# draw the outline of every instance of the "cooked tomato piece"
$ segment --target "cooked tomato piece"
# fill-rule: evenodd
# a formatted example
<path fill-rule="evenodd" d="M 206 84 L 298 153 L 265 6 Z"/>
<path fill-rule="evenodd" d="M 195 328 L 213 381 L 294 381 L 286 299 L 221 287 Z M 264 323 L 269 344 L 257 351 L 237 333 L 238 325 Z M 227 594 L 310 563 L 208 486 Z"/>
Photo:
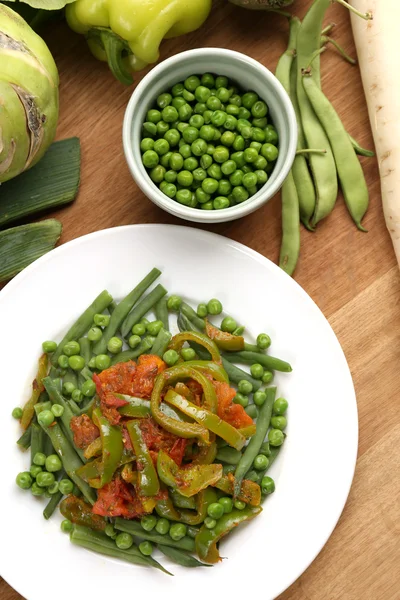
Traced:
<path fill-rule="evenodd" d="M 165 362 L 159 357 L 155 355 L 141 355 L 139 358 L 136 372 L 132 384 L 131 395 L 146 398 L 150 398 L 154 386 L 154 382 L 158 374 L 165 370 L 166 366 Z"/>
<path fill-rule="evenodd" d="M 232 403 L 237 392 L 226 383 L 214 381 L 213 384 L 215 388 L 218 400 L 218 416 L 236 428 L 243 428 L 253 424 L 253 420 L 245 411 L 241 405 Z"/>
<path fill-rule="evenodd" d="M 127 361 L 129 362 L 119 363 L 101 372 L 100 374 L 96 375 L 100 383 L 101 391 L 100 391 L 96 382 L 98 394 L 109 392 L 112 392 L 131 395 L 132 384 L 137 368 L 135 361 Z M 93 379 L 95 382 L 95 375 Z"/>
<path fill-rule="evenodd" d="M 114 517 L 121 516 L 128 519 L 131 519 L 142 516 L 153 510 L 154 506 L 146 502 L 148 499 L 137 495 L 134 487 L 125 482 L 121 478 L 116 478 L 98 491 L 98 498 L 92 509 L 93 513 L 99 515 L 106 517 Z M 160 499 L 166 495 L 164 491 L 151 500 Z"/>
<path fill-rule="evenodd" d="M 75 445 L 81 449 L 84 449 L 96 439 L 98 438 L 100 434 L 99 430 L 87 414 L 84 414 L 80 416 L 73 416 L 70 423 L 70 427 L 74 435 L 74 441 Z"/>
<path fill-rule="evenodd" d="M 150 417 L 140 420 L 140 425 L 144 441 L 149 451 L 158 453 L 158 451 L 163 450 L 167 453 L 180 465 L 186 448 L 187 440 L 176 436 L 168 432 L 161 427 Z"/>

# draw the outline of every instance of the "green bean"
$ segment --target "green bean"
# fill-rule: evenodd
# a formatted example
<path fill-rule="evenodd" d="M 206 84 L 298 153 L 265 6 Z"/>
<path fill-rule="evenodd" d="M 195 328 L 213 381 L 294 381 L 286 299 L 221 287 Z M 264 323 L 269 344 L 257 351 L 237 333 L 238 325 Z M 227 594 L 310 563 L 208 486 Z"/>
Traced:
<path fill-rule="evenodd" d="M 33 459 L 36 453 L 43 453 L 44 447 L 44 433 L 41 427 L 36 423 L 32 423 L 31 436 L 31 464 L 33 464 Z"/>
<path fill-rule="evenodd" d="M 166 295 L 167 291 L 163 286 L 159 284 L 145 297 L 140 301 L 126 317 L 121 326 L 121 332 L 123 337 L 127 338 L 130 334 L 133 326 L 139 322 L 154 306 L 162 297 Z"/>
<path fill-rule="evenodd" d="M 67 403 L 67 404 L 75 416 L 80 414 L 80 407 L 78 406 L 74 400 L 71 399 L 66 401 Z"/>
<path fill-rule="evenodd" d="M 102 338 L 94 344 L 93 349 L 94 354 L 105 354 L 107 350 L 107 345 L 110 339 L 114 337 L 120 327 L 124 336 L 124 329 L 127 319 L 129 319 L 131 310 L 136 304 L 143 294 L 150 286 L 161 274 L 161 273 L 158 269 L 154 268 L 116 307 L 111 316 L 109 324 L 104 330 Z M 129 327 L 128 332 L 130 331 L 131 327 Z"/>
<path fill-rule="evenodd" d="M 22 448 L 26 450 L 30 448 L 31 444 L 32 426 L 32 422 L 29 426 L 17 441 L 17 444 Z"/>
<path fill-rule="evenodd" d="M 316 204 L 312 222 L 313 227 L 322 219 L 329 215 L 335 204 L 338 193 L 336 166 L 328 138 L 306 94 L 302 80 L 302 70 L 307 69 L 314 53 L 319 51 L 322 23 L 326 10 L 330 4 L 330 0 L 322 0 L 313 3 L 304 18 L 297 37 L 297 94 L 307 147 L 326 149 L 326 154 L 310 154 L 309 162 L 314 181 L 316 193 Z M 320 60 L 319 55 L 315 60 L 315 76 L 320 82 Z"/>
<path fill-rule="evenodd" d="M 54 450 L 50 439 L 46 434 L 44 437 L 44 441 L 43 452 L 46 456 L 51 456 L 49 455 L 54 454 Z"/>
<path fill-rule="evenodd" d="M 80 349 L 80 355 L 84 358 L 85 362 L 85 365 L 88 366 L 88 364 L 92 356 L 91 345 L 91 344 L 90 340 L 86 337 L 82 337 L 79 339 Z"/>
<path fill-rule="evenodd" d="M 182 302 L 181 309 L 180 309 L 184 316 L 195 326 L 195 330 L 204 331 L 205 329 L 205 320 L 199 317 L 194 309 L 189 305 L 185 302 Z"/>
<path fill-rule="evenodd" d="M 70 478 L 76 485 L 90 503 L 94 504 L 97 498 L 95 491 L 75 473 L 83 464 L 77 453 L 76 449 L 71 443 L 57 422 L 50 427 L 43 427 L 43 429 L 50 438 L 52 442 L 54 449 L 59 456 L 63 464 L 63 468 Z"/>
<path fill-rule="evenodd" d="M 43 515 L 46 520 L 50 519 L 62 498 L 63 494 L 60 492 L 56 492 L 50 499 L 43 512 Z M 65 476 L 65 470 L 61 470 L 58 476 L 58 480 L 62 480 Z M 47 436 L 46 437 L 47 439 L 51 439 Z"/>
<path fill-rule="evenodd" d="M 241 459 L 242 453 L 235 449 L 227 446 L 219 449 L 216 456 L 217 460 L 227 464 L 233 465 L 237 465 Z"/>
<path fill-rule="evenodd" d="M 70 540 L 74 544 L 104 555 L 124 560 L 130 563 L 135 564 L 154 567 L 168 574 L 171 574 L 165 569 L 159 563 L 149 556 L 144 556 L 134 544 L 127 550 L 122 550 L 117 547 L 114 541 L 101 532 L 90 529 L 79 525 L 75 525 L 71 533 Z"/>
<path fill-rule="evenodd" d="M 80 409 L 79 412 L 78 416 L 84 414 L 88 414 L 90 417 L 92 409 L 96 401 L 96 397 L 92 398 L 84 398 Z"/>
<path fill-rule="evenodd" d="M 190 552 L 194 551 L 195 547 L 194 541 L 191 537 L 186 536 L 177 541 L 167 536 L 158 533 L 154 531 L 146 532 L 137 521 L 130 521 L 120 518 L 116 518 L 114 527 L 117 529 L 129 533 L 135 537 L 153 542 L 159 544 L 171 546 L 179 549 L 186 550 Z"/>
<path fill-rule="evenodd" d="M 208 565 L 199 561 L 191 555 L 181 550 L 168 546 L 159 544 L 158 549 L 166 556 L 181 566 L 194 568 L 195 567 L 200 567 L 204 566 L 207 567 L 211 567 L 214 565 Z"/>
<path fill-rule="evenodd" d="M 157 303 L 155 307 L 155 311 L 156 319 L 162 321 L 163 325 L 163 328 L 167 331 L 169 331 L 169 314 L 167 306 L 167 299 L 164 295 L 164 297 L 160 299 Z"/>
<path fill-rule="evenodd" d="M 117 303 L 113 300 L 107 308 L 108 311 L 111 316 L 117 306 Z"/>
<path fill-rule="evenodd" d="M 60 370 L 57 368 L 53 366 L 51 366 L 49 373 L 49 377 L 54 380 L 55 379 L 59 379 L 60 377 Z"/>
<path fill-rule="evenodd" d="M 292 368 L 290 364 L 280 359 L 270 356 L 270 355 L 253 352 L 243 351 L 237 352 L 225 353 L 224 356 L 229 362 L 238 362 L 252 364 L 260 364 L 268 370 L 286 372 L 291 372 Z"/>
<path fill-rule="evenodd" d="M 63 347 L 67 342 L 78 339 L 84 335 L 89 330 L 93 323 L 93 319 L 95 314 L 101 313 L 109 306 L 113 299 L 109 293 L 105 290 L 99 295 L 77 320 L 67 332 L 62 340 L 59 344 L 57 349 L 51 357 L 51 361 L 53 365 L 57 365 L 58 359 L 62 352 Z"/>
<path fill-rule="evenodd" d="M 356 153 L 362 156 L 369 157 L 373 157 L 375 156 L 375 152 L 364 148 L 349 134 L 349 138 Z"/>
<path fill-rule="evenodd" d="M 66 383 L 72 383 L 76 389 L 77 386 L 78 388 L 78 379 L 77 375 L 73 370 L 69 368 L 66 372 L 64 376 L 62 381 L 63 385 Z"/>
<path fill-rule="evenodd" d="M 91 370 L 87 367 L 87 366 L 83 368 L 79 375 L 80 375 L 79 379 L 81 380 L 83 379 L 84 381 L 91 380 L 92 380 L 93 374 Z"/>
<path fill-rule="evenodd" d="M 111 360 L 111 366 L 121 362 L 127 362 L 136 358 L 143 354 L 147 353 L 153 346 L 153 342 L 146 336 L 139 345 L 135 349 L 123 351 L 118 354 L 113 356 Z"/>
<path fill-rule="evenodd" d="M 153 345 L 151 350 L 152 354 L 162 357 L 165 352 L 167 351 L 169 343 L 173 335 L 168 331 L 166 329 L 162 328 L 159 332 Z"/>
<path fill-rule="evenodd" d="M 299 199 L 292 170 L 290 171 L 283 184 L 281 192 L 282 210 L 282 238 L 280 252 L 279 265 L 289 276 L 294 273 L 299 258 L 300 250 L 300 222 Z"/>
<path fill-rule="evenodd" d="M 252 467 L 254 459 L 259 453 L 262 443 L 263 443 L 268 430 L 271 418 L 273 404 L 275 399 L 276 389 L 275 387 L 271 387 L 266 390 L 267 398 L 263 405 L 260 407 L 257 421 L 256 432 L 250 440 L 236 468 L 235 473 L 234 496 L 236 497 L 240 491 L 242 481 L 245 475 Z"/>
<path fill-rule="evenodd" d="M 269 470 L 276 459 L 282 447 L 282 444 L 281 446 L 275 447 L 271 447 L 270 451 L 270 455 L 268 457 L 269 463 L 267 467 L 261 476 L 261 480 L 265 473 Z"/>
<path fill-rule="evenodd" d="M 315 80 L 313 66 L 304 74 L 303 85 L 314 110 L 325 130 L 331 145 L 336 164 L 337 171 L 345 202 L 350 214 L 359 230 L 366 231 L 361 222 L 368 208 L 369 202 L 369 193 L 362 168 L 348 135 L 334 107 L 319 87 Z"/>
<path fill-rule="evenodd" d="M 66 435 L 69 441 L 72 445 L 74 444 L 73 435 L 70 426 L 71 419 L 75 416 L 71 408 L 55 385 L 53 380 L 47 377 L 42 381 L 45 388 L 49 395 L 52 404 L 57 404 L 63 407 L 64 411 L 60 418 L 62 424 Z M 83 451 L 76 447 L 76 451 L 83 462 L 86 462 L 84 456 Z"/>

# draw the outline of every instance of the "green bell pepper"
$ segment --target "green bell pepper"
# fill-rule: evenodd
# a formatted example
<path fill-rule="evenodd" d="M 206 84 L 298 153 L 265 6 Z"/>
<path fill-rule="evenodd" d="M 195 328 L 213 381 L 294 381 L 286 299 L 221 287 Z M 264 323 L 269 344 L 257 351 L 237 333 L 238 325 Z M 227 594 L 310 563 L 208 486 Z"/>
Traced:
<path fill-rule="evenodd" d="M 95 424 L 99 429 L 102 445 L 102 458 L 99 466 L 100 476 L 90 480 L 90 486 L 99 489 L 111 481 L 114 474 L 120 463 L 124 449 L 121 429 L 117 426 L 111 426 L 108 420 L 102 415 L 100 408 L 96 407 L 93 411 L 93 420 Z"/>
<path fill-rule="evenodd" d="M 195 539 L 196 552 L 201 560 L 210 564 L 214 564 L 221 560 L 217 546 L 217 544 L 223 536 L 227 535 L 230 531 L 241 523 L 252 519 L 258 515 L 262 510 L 261 506 L 255 507 L 248 506 L 242 510 L 236 509 L 229 513 L 224 515 L 217 521 L 217 525 L 212 529 L 208 529 L 203 525 Z"/>
<path fill-rule="evenodd" d="M 48 354 L 42 354 L 39 361 L 37 374 L 32 384 L 32 392 L 31 396 L 24 407 L 20 422 L 23 429 L 26 430 L 30 424 L 35 413 L 35 406 L 39 399 L 40 395 L 44 390 L 43 378 L 46 378 L 48 367 Z"/>
<path fill-rule="evenodd" d="M 244 479 L 242 480 L 240 490 L 237 495 L 237 499 L 253 506 L 259 506 L 261 501 L 261 489 L 259 485 L 252 481 Z M 227 494 L 233 496 L 234 494 L 234 486 L 235 480 L 233 476 L 224 476 L 213 486 Z"/>
<path fill-rule="evenodd" d="M 202 333 L 192 331 L 186 332 L 188 331 L 177 334 L 173 337 L 169 345 L 169 349 L 172 349 L 178 352 L 181 350 L 185 342 L 193 342 L 202 346 L 208 351 L 211 356 L 212 361 L 218 364 L 221 364 L 221 358 L 220 353 L 215 343 L 206 335 Z"/>
<path fill-rule="evenodd" d="M 160 487 L 156 469 L 155 468 L 149 451 L 143 438 L 139 420 L 131 420 L 126 425 L 136 456 L 138 471 L 138 490 L 140 495 L 148 497 L 156 496 L 158 494 Z"/>
<path fill-rule="evenodd" d="M 78 0 L 66 6 L 66 16 L 69 26 L 78 33 L 86 35 L 89 47 L 96 58 L 107 62 L 115 76 L 123 83 L 128 85 L 133 82 L 131 73 L 157 61 L 159 57 L 159 47 L 163 39 L 176 37 L 196 30 L 204 23 L 211 10 L 212 0 Z"/>
<path fill-rule="evenodd" d="M 164 484 L 179 492 L 182 496 L 189 497 L 194 496 L 207 487 L 216 483 L 223 476 L 222 465 L 218 464 L 202 465 L 192 465 L 181 469 L 169 455 L 163 451 L 158 452 L 157 467 L 157 471 L 160 478 Z"/>
<path fill-rule="evenodd" d="M 244 350 L 245 346 L 245 342 L 243 337 L 241 336 L 234 335 L 230 333 L 222 331 L 211 324 L 206 320 L 206 333 L 209 338 L 214 341 L 214 342 L 220 350 L 227 351 L 240 351 Z"/>
<path fill-rule="evenodd" d="M 159 517 L 167 518 L 168 520 L 181 522 L 193 526 L 203 523 L 207 515 L 208 506 L 213 503 L 217 502 L 218 498 L 217 494 L 212 487 L 209 487 L 201 491 L 195 496 L 196 507 L 196 511 L 190 510 L 177 510 L 174 505 L 170 497 L 158 501 L 155 509 Z"/>

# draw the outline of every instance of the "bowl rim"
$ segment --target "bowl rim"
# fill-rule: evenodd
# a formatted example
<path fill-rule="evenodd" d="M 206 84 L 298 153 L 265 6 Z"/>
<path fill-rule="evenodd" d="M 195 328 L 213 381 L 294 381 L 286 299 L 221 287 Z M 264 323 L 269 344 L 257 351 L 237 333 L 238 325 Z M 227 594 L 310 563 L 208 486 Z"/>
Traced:
<path fill-rule="evenodd" d="M 151 201 L 171 214 L 190 221 L 205 223 L 214 223 L 231 221 L 246 216 L 261 207 L 279 191 L 292 166 L 297 148 L 297 122 L 295 112 L 289 96 L 283 86 L 272 72 L 258 61 L 243 53 L 228 49 L 210 47 L 187 50 L 176 54 L 161 62 L 145 75 L 135 88 L 128 103 L 124 116 L 122 137 L 125 157 L 132 175 L 139 188 Z M 167 69 L 172 66 L 191 59 L 202 58 L 211 56 L 228 58 L 234 61 L 245 61 L 257 70 L 260 74 L 275 91 L 288 123 L 288 149 L 282 166 L 269 190 L 263 193 L 263 187 L 258 191 L 251 200 L 219 211 L 204 211 L 183 205 L 170 198 L 161 192 L 150 179 L 142 174 L 134 154 L 131 130 L 136 108 L 140 102 L 144 93 L 159 76 Z"/>

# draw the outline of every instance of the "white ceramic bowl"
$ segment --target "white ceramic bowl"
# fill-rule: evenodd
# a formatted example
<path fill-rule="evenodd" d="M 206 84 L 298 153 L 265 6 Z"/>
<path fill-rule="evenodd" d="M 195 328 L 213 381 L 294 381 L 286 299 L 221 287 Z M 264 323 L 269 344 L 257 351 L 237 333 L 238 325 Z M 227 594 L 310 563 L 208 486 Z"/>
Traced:
<path fill-rule="evenodd" d="M 125 155 L 133 178 L 146 196 L 169 213 L 187 220 L 204 223 L 214 223 L 230 221 L 248 215 L 266 203 L 281 187 L 292 165 L 296 151 L 297 137 L 297 124 L 292 104 L 284 88 L 272 73 L 257 61 L 243 54 L 229 50 L 216 48 L 203 48 L 188 51 L 178 54 L 164 61 L 151 70 L 138 85 L 133 93 L 126 110 L 123 128 L 123 140 Z M 243 203 L 225 209 L 208 211 L 183 205 L 163 194 L 151 180 L 142 163 L 140 150 L 141 130 L 147 110 L 152 107 L 158 95 L 193 74 L 202 74 L 208 72 L 227 76 L 245 90 L 253 90 L 267 103 L 272 120 L 279 134 L 279 155 L 274 169 L 265 185 L 253 196 Z"/>

